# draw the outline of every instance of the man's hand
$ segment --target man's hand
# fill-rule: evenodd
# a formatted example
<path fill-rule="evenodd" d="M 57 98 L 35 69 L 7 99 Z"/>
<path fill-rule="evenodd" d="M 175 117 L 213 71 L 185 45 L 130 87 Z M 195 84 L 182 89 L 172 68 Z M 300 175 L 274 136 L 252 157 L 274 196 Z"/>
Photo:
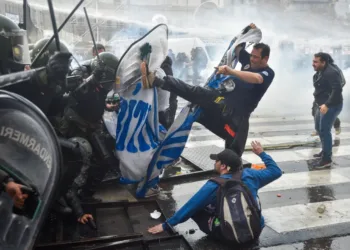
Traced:
<path fill-rule="evenodd" d="M 252 141 L 251 145 L 252 147 L 252 151 L 257 155 L 259 155 L 264 151 L 262 146 L 261 146 L 260 142 L 256 141 Z"/>
<path fill-rule="evenodd" d="M 251 23 L 251 24 L 247 26 L 243 29 L 242 34 L 246 34 L 250 29 L 256 29 L 256 25 L 253 23 Z"/>
<path fill-rule="evenodd" d="M 164 231 L 162 224 L 159 224 L 153 227 L 148 229 L 148 232 L 152 234 L 156 234 L 161 233 Z"/>
<path fill-rule="evenodd" d="M 215 67 L 215 69 L 217 69 L 217 70 L 216 74 L 220 74 L 229 75 L 232 69 L 228 66 L 227 65 L 223 65 L 224 66 Z"/>
<path fill-rule="evenodd" d="M 92 219 L 93 221 L 93 216 L 90 214 L 85 214 L 79 218 L 78 221 L 78 222 L 82 224 L 86 224 L 88 221 L 88 219 Z"/>
<path fill-rule="evenodd" d="M 21 190 L 21 185 L 16 183 L 12 181 L 11 181 L 7 183 L 6 188 L 6 192 L 12 197 L 14 202 L 14 206 L 18 208 L 22 208 L 26 199 L 28 198 L 28 194 L 23 194 Z"/>
<path fill-rule="evenodd" d="M 257 28 L 255 24 L 253 23 L 252 23 L 248 26 L 252 27 L 250 28 L 253 29 Z"/>
<path fill-rule="evenodd" d="M 110 112 L 114 112 L 118 110 L 119 110 L 119 103 L 111 104 L 107 103 L 106 106 L 106 110 Z"/>
<path fill-rule="evenodd" d="M 328 111 L 328 107 L 324 104 L 320 106 L 320 111 L 322 114 L 326 114 Z"/>

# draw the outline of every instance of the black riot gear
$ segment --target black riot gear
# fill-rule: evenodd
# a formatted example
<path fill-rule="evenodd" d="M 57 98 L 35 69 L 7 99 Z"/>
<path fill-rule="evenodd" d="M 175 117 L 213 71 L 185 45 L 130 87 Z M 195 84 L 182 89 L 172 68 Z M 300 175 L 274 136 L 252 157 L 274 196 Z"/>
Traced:
<path fill-rule="evenodd" d="M 99 57 L 102 62 L 104 67 L 103 74 L 101 75 L 100 82 L 107 82 L 104 84 L 104 88 L 109 89 L 113 86 L 112 85 L 115 81 L 115 71 L 118 65 L 119 61 L 119 59 L 113 54 L 109 52 L 103 52 L 99 54 Z M 97 57 L 95 57 L 91 62 L 91 70 L 94 72 L 99 65 L 100 63 Z M 107 81 L 108 82 L 110 83 L 108 85 Z"/>
<path fill-rule="evenodd" d="M 23 71 L 25 66 L 31 63 L 29 54 L 29 50 L 26 31 L 19 28 L 20 27 L 7 17 L 0 15 L 0 75 L 7 74 L 14 72 Z"/>
<path fill-rule="evenodd" d="M 29 196 L 26 200 L 22 211 L 14 211 L 12 202 L 8 196 L 0 195 L 0 209 L 1 213 L 0 220 L 0 233 L 1 239 L 0 249 L 32 249 L 37 235 L 52 203 L 56 196 L 60 181 L 63 177 L 63 170 L 61 152 L 57 137 L 51 125 L 43 113 L 32 103 L 23 97 L 6 91 L 0 90 L 0 115 L 2 118 L 0 121 L 0 169 L 6 173 L 18 183 L 27 187 Z"/>
<path fill-rule="evenodd" d="M 32 64 L 32 68 L 42 67 L 48 64 L 49 59 L 57 50 L 55 39 L 53 39 L 53 40 L 49 45 L 42 55 L 37 60 L 33 66 Z M 34 60 L 45 45 L 49 40 L 47 37 L 36 42 L 30 54 L 31 59 L 32 63 Z M 69 49 L 68 48 L 64 43 L 60 42 L 60 51 L 69 53 Z"/>
<path fill-rule="evenodd" d="M 53 98 L 65 88 L 66 84 L 66 75 L 68 72 L 69 67 L 68 66 L 71 54 L 60 52 L 51 57 L 46 67 L 43 67 L 26 71 L 0 76 L 0 89 L 4 89 L 22 95 L 40 108 L 45 114 L 48 111 Z"/>
<path fill-rule="evenodd" d="M 91 75 L 92 71 L 91 66 L 93 59 L 89 59 L 91 60 L 86 60 L 81 63 L 80 64 L 79 66 L 73 69 L 71 75 L 74 76 L 79 76 L 85 79 Z"/>

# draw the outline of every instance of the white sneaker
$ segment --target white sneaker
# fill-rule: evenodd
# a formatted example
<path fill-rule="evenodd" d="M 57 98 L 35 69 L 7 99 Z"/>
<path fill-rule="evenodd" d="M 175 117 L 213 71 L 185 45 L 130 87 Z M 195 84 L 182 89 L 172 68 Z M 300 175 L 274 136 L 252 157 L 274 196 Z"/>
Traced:
<path fill-rule="evenodd" d="M 313 131 L 315 132 L 312 132 L 311 136 L 318 136 L 318 132 L 317 131 Z"/>
<path fill-rule="evenodd" d="M 338 135 L 341 133 L 341 127 L 337 128 L 335 128 L 335 134 Z"/>

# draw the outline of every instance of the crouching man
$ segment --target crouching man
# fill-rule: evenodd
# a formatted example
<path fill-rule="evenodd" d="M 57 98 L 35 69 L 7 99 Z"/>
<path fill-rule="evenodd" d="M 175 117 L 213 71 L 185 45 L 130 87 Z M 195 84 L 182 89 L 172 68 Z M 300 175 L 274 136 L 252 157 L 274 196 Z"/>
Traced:
<path fill-rule="evenodd" d="M 259 142 L 252 142 L 252 149 L 254 153 L 260 157 L 267 167 L 262 170 L 257 170 L 249 168 L 242 169 L 242 160 L 233 150 L 226 149 L 218 154 L 211 154 L 210 159 L 215 160 L 214 167 L 221 176 L 210 180 L 178 211 L 169 219 L 165 223 L 157 225 L 149 229 L 148 232 L 154 234 L 160 233 L 164 231 L 168 225 L 175 226 L 186 221 L 190 218 L 194 220 L 202 231 L 215 239 L 221 240 L 225 240 L 237 243 L 244 243 L 258 238 L 264 226 L 264 219 L 261 215 L 260 207 L 257 197 L 259 189 L 279 178 L 282 174 L 281 170 L 273 159 L 269 155 L 265 153 Z M 237 189 L 247 202 L 242 202 L 242 196 L 233 204 L 234 197 L 237 193 Z M 246 209 L 250 209 L 252 217 L 247 220 L 244 219 L 246 214 Z M 232 218 L 231 215 L 240 214 L 239 218 Z M 235 180 L 224 187 L 225 183 L 230 180 Z M 226 224 L 230 224 L 231 229 L 226 230 Z M 244 227 L 249 228 L 246 232 L 242 232 Z M 228 196 L 230 202 L 224 202 Z M 230 235 L 226 232 L 232 232 L 232 240 Z M 229 223 L 221 223 L 223 219 Z M 254 222 L 255 217 L 255 225 L 250 224 Z M 231 210 L 231 214 L 226 212 Z M 240 187 L 236 186 L 238 183 Z M 227 195 L 222 199 L 221 197 Z"/>

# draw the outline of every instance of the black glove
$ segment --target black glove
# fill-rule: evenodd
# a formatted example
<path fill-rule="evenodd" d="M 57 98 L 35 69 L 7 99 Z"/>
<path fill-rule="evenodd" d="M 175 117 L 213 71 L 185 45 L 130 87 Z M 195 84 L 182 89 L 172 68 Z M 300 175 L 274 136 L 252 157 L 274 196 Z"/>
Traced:
<path fill-rule="evenodd" d="M 246 26 L 242 31 L 242 34 L 246 34 L 251 28 L 251 26 L 250 25 Z"/>
<path fill-rule="evenodd" d="M 105 66 L 104 62 L 100 61 L 102 60 L 97 60 L 99 61 L 96 64 L 96 66 L 92 73 L 97 81 L 101 81 L 101 77 L 102 78 L 105 71 Z"/>
<path fill-rule="evenodd" d="M 71 53 L 63 52 L 57 52 L 52 56 L 51 56 L 46 67 L 48 75 L 48 77 L 50 81 L 56 81 L 65 82 L 66 78 L 66 76 L 69 72 L 70 58 L 72 55 Z"/>

